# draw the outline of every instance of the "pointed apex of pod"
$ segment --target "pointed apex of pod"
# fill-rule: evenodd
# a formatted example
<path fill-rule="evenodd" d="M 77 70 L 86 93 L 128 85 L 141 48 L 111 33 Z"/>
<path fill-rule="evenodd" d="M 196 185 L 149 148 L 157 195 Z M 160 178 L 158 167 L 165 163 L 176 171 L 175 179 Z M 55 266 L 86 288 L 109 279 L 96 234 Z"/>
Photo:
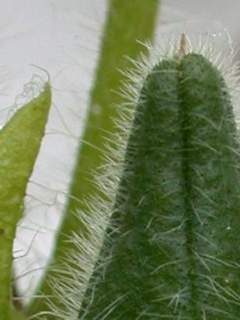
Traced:
<path fill-rule="evenodd" d="M 180 39 L 178 43 L 177 52 L 177 54 L 179 58 L 180 59 L 187 54 L 190 53 L 190 45 L 189 41 L 186 36 L 185 33 L 182 33 L 180 37 Z"/>

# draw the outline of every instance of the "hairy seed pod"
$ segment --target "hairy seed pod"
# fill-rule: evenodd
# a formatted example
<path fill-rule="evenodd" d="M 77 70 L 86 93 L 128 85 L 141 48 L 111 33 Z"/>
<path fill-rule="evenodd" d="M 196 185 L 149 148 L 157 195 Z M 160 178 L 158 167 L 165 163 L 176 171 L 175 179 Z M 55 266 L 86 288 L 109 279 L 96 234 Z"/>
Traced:
<path fill-rule="evenodd" d="M 133 122 L 126 150 L 124 165 L 111 219 L 106 232 L 104 243 L 84 297 L 79 319 L 90 320 L 156 319 L 193 320 L 230 320 L 238 319 L 240 311 L 240 193 L 239 150 L 230 94 L 224 79 L 219 69 L 201 54 L 185 53 L 161 61 L 150 71 L 144 82 L 140 92 Z"/>

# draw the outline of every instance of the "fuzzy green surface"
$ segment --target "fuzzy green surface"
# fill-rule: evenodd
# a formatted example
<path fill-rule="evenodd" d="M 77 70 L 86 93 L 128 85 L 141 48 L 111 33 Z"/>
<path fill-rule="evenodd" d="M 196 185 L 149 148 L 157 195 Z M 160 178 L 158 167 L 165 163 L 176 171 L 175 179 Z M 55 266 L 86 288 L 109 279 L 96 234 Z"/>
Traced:
<path fill-rule="evenodd" d="M 11 318 L 6 318 L 6 320 L 28 320 L 24 314 L 22 312 L 18 311 L 17 311 L 13 309 L 12 311 Z"/>
<path fill-rule="evenodd" d="M 23 208 L 23 204 L 27 183 L 32 171 L 39 149 L 44 132 L 44 128 L 46 123 L 51 102 L 50 86 L 47 83 L 43 92 L 16 112 L 5 126 L 0 132 L 0 258 L 0 311 L 1 319 L 7 320 L 10 319 L 10 314 L 12 307 L 11 303 L 12 297 L 11 287 L 12 275 L 12 251 L 16 228 L 17 223 L 22 216 Z"/>
<path fill-rule="evenodd" d="M 222 320 L 238 320 L 240 312 L 240 250 L 240 223 L 239 147 L 236 141 L 236 132 L 230 99 L 223 78 L 217 69 L 201 55 L 189 54 L 179 60 L 170 60 L 159 63 L 146 79 L 137 108 L 125 158 L 125 165 L 114 210 L 102 251 L 89 285 L 79 317 L 83 320 L 102 319 L 122 320 L 127 319 Z"/>
<path fill-rule="evenodd" d="M 113 124 L 113 119 L 117 117 L 117 109 L 123 100 L 115 91 L 120 91 L 121 82 L 124 78 L 119 69 L 123 71 L 128 69 L 130 64 L 127 60 L 125 56 L 135 58 L 144 49 L 136 40 L 146 41 L 152 40 L 158 8 L 159 0 L 120 0 L 109 0 L 108 13 L 103 34 L 101 50 L 94 84 L 91 93 L 91 98 L 85 131 L 83 137 L 83 141 L 80 146 L 75 168 L 73 172 L 70 193 L 73 198 L 70 198 L 66 209 L 66 216 L 63 222 L 57 241 L 55 253 L 53 259 L 54 264 L 57 265 L 62 262 L 62 258 L 71 248 L 71 244 L 66 242 L 67 237 L 74 232 L 78 232 L 81 228 L 79 221 L 72 213 L 77 209 L 86 209 L 85 202 L 86 198 L 94 197 L 99 191 L 93 182 L 93 172 L 104 163 L 103 156 L 105 148 L 105 142 L 106 132 L 117 132 Z M 33 301 L 29 308 L 29 313 L 33 314 L 36 312 L 49 309 L 44 299 Z M 50 297 L 53 293 L 49 281 L 52 275 L 50 270 L 40 288 L 40 292 Z M 49 319 L 55 318 L 49 316 Z M 56 302 L 53 297 L 52 301 Z"/>

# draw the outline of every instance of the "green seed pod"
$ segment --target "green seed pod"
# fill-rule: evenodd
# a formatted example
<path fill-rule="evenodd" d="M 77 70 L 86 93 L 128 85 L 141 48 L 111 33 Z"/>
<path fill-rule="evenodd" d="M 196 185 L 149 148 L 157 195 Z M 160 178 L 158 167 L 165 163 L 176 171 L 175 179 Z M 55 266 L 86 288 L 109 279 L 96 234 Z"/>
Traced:
<path fill-rule="evenodd" d="M 163 59 L 153 67 L 145 79 L 138 98 L 125 155 L 125 159 L 111 218 L 105 234 L 105 239 L 98 259 L 88 285 L 78 319 L 83 320 L 163 319 L 186 320 L 233 320 L 239 318 L 240 310 L 240 195 L 239 149 L 229 89 L 219 68 L 201 54 L 183 52 L 168 59 Z"/>

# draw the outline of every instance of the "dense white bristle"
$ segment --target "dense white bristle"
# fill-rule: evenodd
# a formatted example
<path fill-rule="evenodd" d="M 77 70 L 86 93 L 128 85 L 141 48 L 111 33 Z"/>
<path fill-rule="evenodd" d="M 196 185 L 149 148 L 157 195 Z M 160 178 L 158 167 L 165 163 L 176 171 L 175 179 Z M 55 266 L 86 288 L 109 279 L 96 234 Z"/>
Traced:
<path fill-rule="evenodd" d="M 178 49 L 177 46 L 179 39 L 172 37 L 168 42 L 167 46 L 153 46 L 150 44 L 143 44 L 144 48 L 147 48 L 147 54 L 142 54 L 137 61 L 129 59 L 132 64 L 132 69 L 123 71 L 126 79 L 120 92 L 124 99 L 123 105 L 117 106 L 120 115 L 115 122 L 117 127 L 117 134 L 109 134 L 107 145 L 108 144 L 105 160 L 105 165 L 96 172 L 95 181 L 99 189 L 105 195 L 90 199 L 86 199 L 88 206 L 87 212 L 78 211 L 74 213 L 78 217 L 80 224 L 85 226 L 88 236 L 86 237 L 81 233 L 75 233 L 69 236 L 66 240 L 72 242 L 72 250 L 66 253 L 61 265 L 54 270 L 55 278 L 52 278 L 51 284 L 57 304 L 52 303 L 51 297 L 46 297 L 51 311 L 41 313 L 29 318 L 32 319 L 36 318 L 43 319 L 51 313 L 56 319 L 69 320 L 77 320 L 78 316 L 84 294 L 102 245 L 107 224 L 112 213 L 115 197 L 120 179 L 129 132 L 134 115 L 135 107 L 139 99 L 139 93 L 143 85 L 144 81 L 154 66 L 164 59 L 175 58 Z M 238 67 L 234 62 L 234 53 L 227 56 L 216 51 L 210 41 L 204 41 L 200 38 L 197 45 L 193 45 L 188 38 L 188 51 L 201 54 L 211 61 L 221 72 L 224 77 L 231 95 L 232 100 L 236 117 L 236 122 L 240 123 L 239 113 L 238 109 L 239 105 L 239 74 Z M 177 304 L 180 297 L 185 292 L 180 292 L 171 298 L 171 303 Z M 209 282 L 209 286 L 215 285 Z"/>

